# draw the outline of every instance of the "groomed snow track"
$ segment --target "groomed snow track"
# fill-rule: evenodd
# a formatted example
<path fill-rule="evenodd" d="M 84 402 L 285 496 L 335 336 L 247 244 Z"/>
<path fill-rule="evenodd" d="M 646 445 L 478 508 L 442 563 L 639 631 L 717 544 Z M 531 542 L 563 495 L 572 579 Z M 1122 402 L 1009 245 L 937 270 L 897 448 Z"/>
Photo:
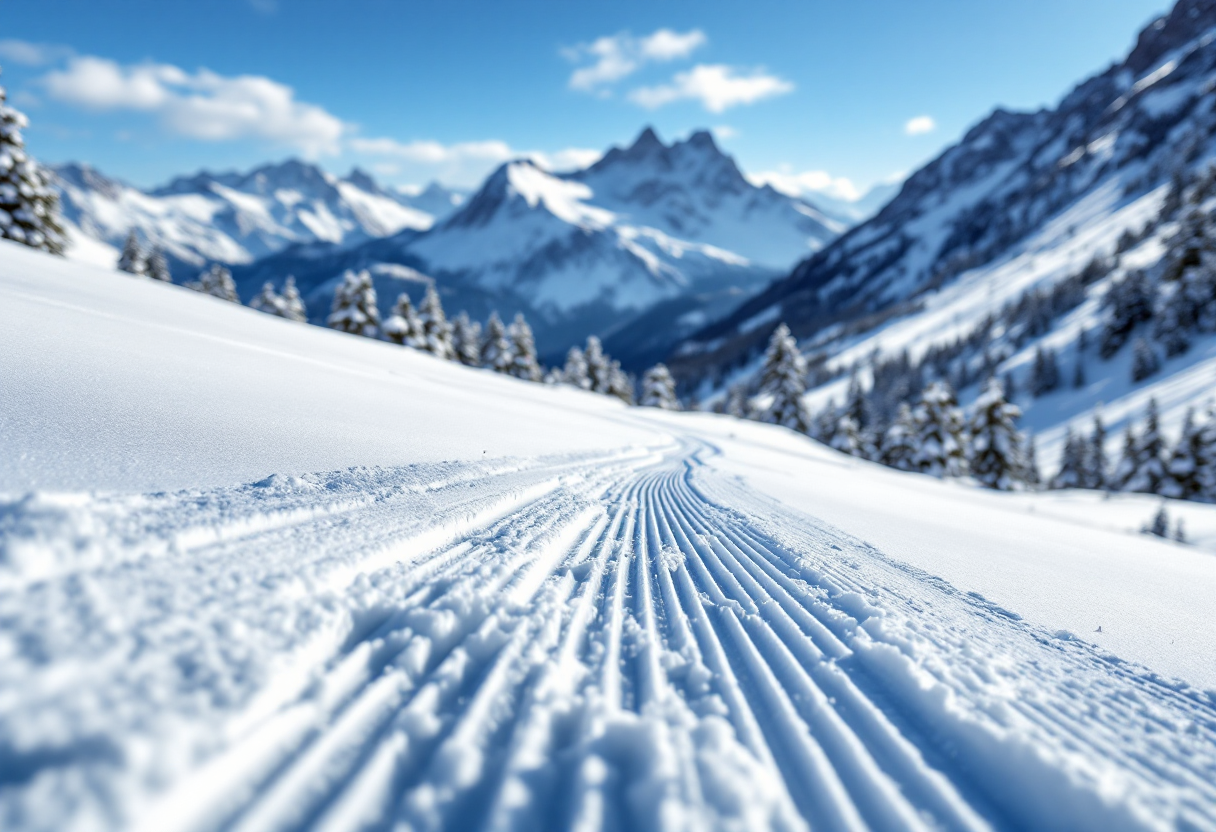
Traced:
<path fill-rule="evenodd" d="M 62 553 L 52 570 L 0 572 L 0 619 L 22 649 L 0 676 L 0 827 L 7 829 L 285 830 L 1049 829 L 1216 829 L 1216 708 L 1208 695 L 1160 680 L 1064 633 L 1050 634 L 983 600 L 888 559 L 867 545 L 755 495 L 705 465 L 713 447 L 689 442 L 625 453 L 528 462 L 361 471 L 298 479 L 276 478 L 240 488 L 65 503 L 37 497 L 5 506 L 0 525 L 12 542 L 4 564 L 21 564 L 21 539 Z M 65 687 L 38 654 L 73 652 L 74 684 Z M 80 611 L 72 622 L 55 624 L 30 609 L 61 609 L 73 598 Z"/>

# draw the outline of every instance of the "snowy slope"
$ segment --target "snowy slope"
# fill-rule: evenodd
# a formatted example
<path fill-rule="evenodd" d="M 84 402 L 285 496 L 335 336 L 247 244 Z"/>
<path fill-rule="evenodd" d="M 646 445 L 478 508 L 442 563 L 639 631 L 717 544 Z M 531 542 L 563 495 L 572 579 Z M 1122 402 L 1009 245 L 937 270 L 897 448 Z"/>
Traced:
<path fill-rule="evenodd" d="M 107 177 L 87 165 L 69 164 L 55 167 L 64 213 L 79 241 L 70 254 L 91 262 L 96 260 L 94 241 L 118 247 L 131 229 L 137 229 L 145 240 L 161 245 L 183 268 L 203 266 L 207 261 L 245 263 L 300 242 L 322 242 L 349 245 L 371 238 L 391 235 L 405 228 L 426 229 L 433 223 L 435 216 L 412 205 L 409 197 L 384 190 L 359 169 L 342 181 L 309 164 L 292 160 L 277 165 L 266 165 L 246 173 L 213 174 L 205 172 L 175 180 L 148 193 Z"/>
<path fill-rule="evenodd" d="M 881 469 L 837 455 L 783 429 L 719 417 L 629 409 L 604 397 L 505 379 L 385 344 L 290 323 L 185 291 L 5 245 L 0 267 L 0 481 L 0 709 L 0 826 L 7 830 L 408 829 L 1216 829 L 1216 699 L 1212 656 L 1216 555 L 1086 524 L 1081 514 Z"/>
<path fill-rule="evenodd" d="M 1026 113 L 996 110 L 951 147 L 904 182 L 898 195 L 870 220 L 855 227 L 726 318 L 701 330 L 680 347 L 676 370 L 689 379 L 737 365 L 759 349 L 779 320 L 786 321 L 797 337 L 814 336 L 835 325 L 865 328 L 881 318 L 913 310 L 923 297 L 973 269 L 992 269 L 1050 229 L 1056 240 L 1068 230 L 1059 220 L 1067 212 L 1084 214 L 1096 199 L 1116 227 L 1124 220 L 1113 216 L 1168 181 L 1173 170 L 1213 155 L 1212 132 L 1216 119 L 1211 91 L 1216 62 L 1216 4 L 1210 0 L 1181 0 L 1170 13 L 1147 27 L 1126 59 L 1076 86 L 1055 108 Z"/>

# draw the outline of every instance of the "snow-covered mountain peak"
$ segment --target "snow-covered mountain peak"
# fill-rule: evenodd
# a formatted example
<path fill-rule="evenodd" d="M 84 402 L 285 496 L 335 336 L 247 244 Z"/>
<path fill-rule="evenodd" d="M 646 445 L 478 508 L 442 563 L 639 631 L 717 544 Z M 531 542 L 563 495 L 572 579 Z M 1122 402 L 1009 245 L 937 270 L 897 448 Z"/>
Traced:
<path fill-rule="evenodd" d="M 602 228 L 613 221 L 612 213 L 588 204 L 593 195 L 592 189 L 585 184 L 555 176 L 525 158 L 503 164 L 487 178 L 481 189 L 444 224 L 453 228 L 471 228 L 484 227 L 496 222 L 521 218 L 534 211 L 544 211 L 563 223 L 586 228 Z"/>

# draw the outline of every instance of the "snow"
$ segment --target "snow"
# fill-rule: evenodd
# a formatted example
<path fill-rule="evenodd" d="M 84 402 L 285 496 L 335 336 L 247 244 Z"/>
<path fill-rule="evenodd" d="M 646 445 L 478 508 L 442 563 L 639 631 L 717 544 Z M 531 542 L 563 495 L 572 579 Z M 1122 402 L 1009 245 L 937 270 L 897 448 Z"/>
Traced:
<path fill-rule="evenodd" d="M 715 416 L 626 407 L 602 395 L 517 381 L 379 342 L 301 325 L 182 290 L 2 244 L 0 257 L 0 689 L 0 827 L 6 830 L 431 829 L 1216 829 L 1215 555 L 1125 531 L 1158 502 L 1121 496 L 1115 506 L 1087 506 L 1085 495 L 1001 495 L 863 464 L 780 428 Z M 1211 506 L 1190 506 L 1187 523 L 1212 535 Z"/>

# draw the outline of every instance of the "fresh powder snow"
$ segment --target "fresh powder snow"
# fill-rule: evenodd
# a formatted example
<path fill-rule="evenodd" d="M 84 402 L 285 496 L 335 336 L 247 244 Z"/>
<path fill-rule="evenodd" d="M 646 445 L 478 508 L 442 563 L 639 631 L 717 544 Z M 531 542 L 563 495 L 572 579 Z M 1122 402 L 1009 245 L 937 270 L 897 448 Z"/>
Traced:
<path fill-rule="evenodd" d="M 1216 830 L 1216 554 L 1138 533 L 1161 499 L 1121 494 L 1095 512 L 1072 492 L 1003 494 L 889 469 L 838 453 L 781 426 L 625 404 L 572 386 L 529 383 L 390 343 L 312 327 L 169 285 L 0 243 L 0 827 L 6 830 L 533 829 Z M 1216 540 L 1216 507 L 1188 503 L 1187 526 Z"/>

